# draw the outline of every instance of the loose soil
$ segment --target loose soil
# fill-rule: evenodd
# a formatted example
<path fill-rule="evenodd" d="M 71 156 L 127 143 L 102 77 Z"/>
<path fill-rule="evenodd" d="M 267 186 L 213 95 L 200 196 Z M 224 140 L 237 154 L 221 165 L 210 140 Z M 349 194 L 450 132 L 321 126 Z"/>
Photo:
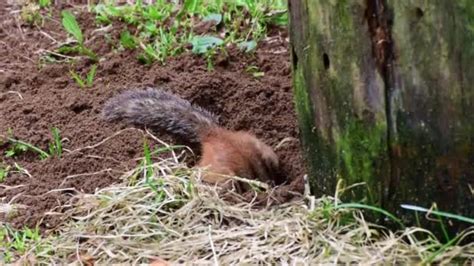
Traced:
<path fill-rule="evenodd" d="M 120 123 L 110 124 L 103 121 L 100 115 L 105 101 L 123 90 L 148 86 L 162 87 L 212 111 L 218 115 L 222 125 L 230 129 L 251 131 L 267 143 L 275 147 L 283 141 L 276 151 L 282 163 L 287 180 L 279 190 L 275 203 L 290 200 L 294 192 L 302 192 L 304 168 L 298 138 L 297 122 L 293 107 L 287 34 L 284 30 L 272 30 L 270 36 L 261 43 L 255 54 L 243 54 L 231 46 L 227 55 L 220 55 L 215 60 L 214 70 L 208 71 L 206 61 L 198 56 L 186 54 L 168 60 L 165 65 L 157 63 L 148 66 L 140 64 L 136 59 L 139 51 L 116 51 L 120 32 L 125 26 L 118 24 L 98 30 L 93 16 L 83 12 L 77 17 L 87 39 L 86 46 L 92 48 L 101 58 L 92 88 L 81 88 L 70 78 L 70 68 L 84 76 L 93 64 L 85 59 L 78 60 L 74 65 L 63 63 L 42 64 L 40 58 L 44 50 L 54 50 L 67 37 L 62 28 L 58 11 L 54 11 L 52 18 L 46 18 L 42 27 L 27 26 L 18 19 L 18 7 L 10 6 L 2 1 L 0 8 L 0 135 L 5 136 L 11 132 L 14 138 L 27 142 L 46 150 L 51 140 L 51 127 L 58 127 L 64 140 L 63 146 L 66 150 L 61 158 L 52 157 L 40 161 L 37 154 L 30 151 L 13 158 L 3 156 L 9 146 L 4 140 L 0 147 L 0 163 L 5 166 L 17 164 L 26 170 L 28 174 L 12 171 L 0 185 L 0 196 L 2 203 L 18 204 L 21 208 L 11 217 L 1 216 L 1 220 L 7 221 L 17 227 L 40 225 L 42 229 L 53 229 L 61 220 L 61 213 L 57 211 L 76 192 L 92 193 L 97 189 L 119 182 L 121 174 L 136 167 L 143 154 L 144 134 L 138 130 L 126 130 L 113 135 L 128 126 Z M 256 66 L 265 75 L 257 78 L 245 70 L 250 66 Z M 173 142 L 168 135 L 156 135 L 160 139 Z M 108 137 L 107 142 L 96 145 Z"/>

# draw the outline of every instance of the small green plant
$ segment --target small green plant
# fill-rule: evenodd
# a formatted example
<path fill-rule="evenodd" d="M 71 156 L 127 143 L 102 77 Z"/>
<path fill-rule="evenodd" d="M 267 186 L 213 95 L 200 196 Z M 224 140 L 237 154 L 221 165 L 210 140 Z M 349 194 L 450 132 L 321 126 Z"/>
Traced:
<path fill-rule="evenodd" d="M 120 45 L 126 49 L 133 49 L 140 47 L 143 51 L 138 57 L 139 62 L 150 64 L 156 61 L 163 63 L 168 57 L 177 55 L 187 50 L 188 44 L 192 43 L 192 52 L 206 58 L 209 71 L 213 68 L 212 58 L 217 47 L 224 47 L 228 44 L 237 44 L 244 52 L 251 52 L 256 49 L 258 41 L 265 37 L 268 25 L 285 25 L 288 19 L 286 0 L 267 0 L 257 1 L 253 0 L 223 1 L 184 0 L 181 6 L 174 5 L 171 1 L 158 0 L 153 4 L 145 4 L 137 0 L 135 4 L 121 5 L 116 5 L 112 2 L 107 2 L 96 5 L 93 9 L 96 15 L 96 20 L 100 23 L 108 24 L 115 20 L 119 20 L 136 27 L 137 31 L 132 34 L 127 31 L 122 32 L 120 39 Z M 219 37 L 210 35 L 211 33 L 204 32 L 204 36 L 195 35 L 195 26 L 201 22 L 206 23 L 212 22 L 213 29 L 219 29 Z M 262 73 L 256 73 L 257 76 Z"/>
<path fill-rule="evenodd" d="M 39 0 L 38 3 L 41 8 L 43 8 L 47 7 L 51 5 L 51 0 Z"/>
<path fill-rule="evenodd" d="M 4 251 L 3 258 L 4 262 L 10 263 L 15 257 L 19 257 L 23 255 L 30 250 L 41 251 L 43 247 L 37 245 L 41 242 L 41 237 L 40 232 L 38 227 L 31 229 L 26 227 L 20 230 L 16 230 L 11 228 L 7 226 L 3 226 L 0 230 L 0 249 Z"/>
<path fill-rule="evenodd" d="M 23 6 L 21 10 L 20 17 L 24 22 L 30 25 L 41 25 L 43 22 L 43 18 L 40 13 L 40 7 L 38 4 L 34 3 L 30 3 L 24 6 Z"/>
<path fill-rule="evenodd" d="M 92 87 L 95 76 L 96 75 L 97 65 L 92 65 L 91 69 L 88 72 L 85 78 L 82 78 L 80 74 L 76 73 L 74 70 L 70 70 L 70 74 L 73 79 L 81 88 Z"/>
<path fill-rule="evenodd" d="M 71 35 L 72 35 L 75 40 L 79 44 L 72 46 L 62 46 L 57 50 L 61 53 L 67 53 L 76 52 L 80 54 L 88 57 L 94 61 L 98 61 L 97 55 L 91 50 L 85 47 L 84 41 L 85 42 L 83 34 L 75 17 L 71 12 L 67 11 L 62 11 L 62 24 L 66 31 Z"/>
<path fill-rule="evenodd" d="M 5 180 L 7 177 L 9 173 L 9 171 L 11 167 L 8 165 L 6 166 L 0 166 L 0 182 L 6 181 Z"/>
<path fill-rule="evenodd" d="M 131 35 L 129 31 L 123 31 L 120 36 L 120 43 L 124 48 L 129 49 L 134 49 L 138 46 L 136 41 L 134 37 Z"/>
<path fill-rule="evenodd" d="M 54 126 L 51 130 L 52 135 L 53 139 L 53 142 L 50 143 L 49 148 L 50 155 L 54 155 L 58 157 L 61 157 L 62 153 L 62 144 L 61 140 L 60 133 L 59 129 L 55 127 Z"/>
<path fill-rule="evenodd" d="M 39 154 L 40 159 L 45 159 L 49 157 L 49 154 L 41 149 L 29 143 L 19 140 L 11 138 L 8 138 L 9 141 L 11 146 L 10 149 L 7 150 L 5 154 L 6 157 L 12 157 L 17 156 L 29 150 L 33 151 Z"/>
<path fill-rule="evenodd" d="M 41 160 L 42 160 L 54 155 L 60 157 L 62 154 L 62 146 L 59 129 L 53 127 L 51 130 L 53 141 L 49 146 L 49 153 L 29 143 L 16 139 L 12 137 L 7 137 L 8 145 L 9 143 L 9 148 L 5 152 L 5 157 L 15 157 L 23 153 L 28 151 L 32 151 L 38 154 Z M 9 129 L 9 135 L 13 135 L 12 131 Z"/>
<path fill-rule="evenodd" d="M 143 167 L 147 185 L 156 193 L 157 197 L 157 201 L 162 201 L 165 197 L 164 191 L 160 188 L 163 186 L 163 181 L 158 181 L 158 187 L 155 180 L 153 179 L 154 175 L 153 163 L 152 161 L 150 148 L 145 138 L 144 140 L 144 158 L 142 162 Z"/>
<path fill-rule="evenodd" d="M 14 157 L 19 155 L 29 150 L 27 145 L 22 143 L 23 142 L 18 142 L 12 141 L 14 142 L 11 142 L 10 148 L 5 151 L 5 157 Z"/>

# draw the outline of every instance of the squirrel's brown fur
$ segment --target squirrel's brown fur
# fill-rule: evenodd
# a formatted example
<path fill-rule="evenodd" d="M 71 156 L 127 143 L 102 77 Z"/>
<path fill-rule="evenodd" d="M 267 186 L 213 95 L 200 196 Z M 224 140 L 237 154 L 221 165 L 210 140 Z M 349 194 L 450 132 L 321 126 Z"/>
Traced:
<path fill-rule="evenodd" d="M 215 116 L 209 112 L 197 106 L 192 105 L 187 101 L 173 94 L 157 89 L 149 88 L 145 90 L 131 90 L 114 97 L 107 102 L 103 110 L 103 116 L 107 121 L 122 120 L 130 124 L 145 126 L 157 131 L 166 132 L 179 138 L 189 144 L 201 144 L 201 158 L 197 166 L 207 167 L 207 171 L 203 178 L 205 182 L 222 185 L 230 180 L 223 175 L 256 179 L 267 182 L 275 181 L 279 172 L 279 164 L 278 159 L 272 148 L 262 142 L 250 133 L 242 131 L 231 131 L 218 126 Z"/>

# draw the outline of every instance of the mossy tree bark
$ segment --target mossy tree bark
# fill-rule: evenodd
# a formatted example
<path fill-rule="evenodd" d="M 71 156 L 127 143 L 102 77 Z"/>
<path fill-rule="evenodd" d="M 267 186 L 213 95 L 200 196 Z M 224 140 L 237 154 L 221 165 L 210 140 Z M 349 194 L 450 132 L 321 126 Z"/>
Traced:
<path fill-rule="evenodd" d="M 306 157 L 309 167 L 311 188 L 315 194 L 333 194 L 338 180 L 343 179 L 347 185 L 365 182 L 365 186 L 360 186 L 346 194 L 351 201 L 364 201 L 368 204 L 380 206 L 409 221 L 413 221 L 414 213 L 401 209 L 400 204 L 411 204 L 430 208 L 434 202 L 440 210 L 474 217 L 474 30 L 474 3 L 468 0 L 448 1 L 400 0 L 289 0 L 290 24 L 295 100 Z"/>

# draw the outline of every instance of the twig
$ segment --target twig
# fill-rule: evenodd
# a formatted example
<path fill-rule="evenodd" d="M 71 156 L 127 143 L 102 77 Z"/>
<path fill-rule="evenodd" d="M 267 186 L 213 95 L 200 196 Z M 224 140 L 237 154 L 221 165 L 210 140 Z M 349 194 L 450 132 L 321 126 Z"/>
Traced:
<path fill-rule="evenodd" d="M 52 41 L 54 44 L 59 43 L 56 39 L 55 39 L 49 34 L 41 30 L 39 30 L 40 33 Z"/>
<path fill-rule="evenodd" d="M 45 49 L 40 49 L 35 53 L 40 54 L 45 52 L 59 57 L 60 57 L 68 59 L 76 59 L 80 57 L 74 57 L 68 56 L 58 53 Z"/>
<path fill-rule="evenodd" d="M 113 138 L 127 131 L 138 131 L 143 133 L 143 131 L 139 129 L 133 128 L 127 128 L 117 132 L 112 135 L 93 145 L 91 145 L 73 150 L 72 151 L 66 150 L 67 151 L 70 153 L 73 153 L 88 149 L 93 149 L 103 144 Z"/>
<path fill-rule="evenodd" d="M 275 150 L 279 149 L 282 146 L 286 143 L 289 142 L 297 141 L 297 139 L 292 137 L 287 137 L 283 139 L 276 145 Z"/>
<path fill-rule="evenodd" d="M 0 94 L 0 95 L 13 94 L 17 94 L 20 99 L 23 100 L 23 98 L 21 94 L 19 92 L 15 91 L 7 91 L 7 92 Z"/>
<path fill-rule="evenodd" d="M 91 176 L 105 172 L 109 172 L 113 170 L 111 168 L 107 168 L 96 172 L 90 173 L 84 173 L 80 174 L 70 175 L 64 178 L 64 179 L 58 187 L 62 187 L 65 182 L 70 179 L 73 178 L 85 176 Z"/>
<path fill-rule="evenodd" d="M 208 234 L 209 240 L 211 247 L 211 248 L 213 255 L 214 260 L 214 264 L 217 266 L 219 265 L 217 258 L 217 255 L 215 250 L 214 243 L 212 239 L 212 237 L 211 232 L 212 228 L 210 224 L 208 227 Z"/>

